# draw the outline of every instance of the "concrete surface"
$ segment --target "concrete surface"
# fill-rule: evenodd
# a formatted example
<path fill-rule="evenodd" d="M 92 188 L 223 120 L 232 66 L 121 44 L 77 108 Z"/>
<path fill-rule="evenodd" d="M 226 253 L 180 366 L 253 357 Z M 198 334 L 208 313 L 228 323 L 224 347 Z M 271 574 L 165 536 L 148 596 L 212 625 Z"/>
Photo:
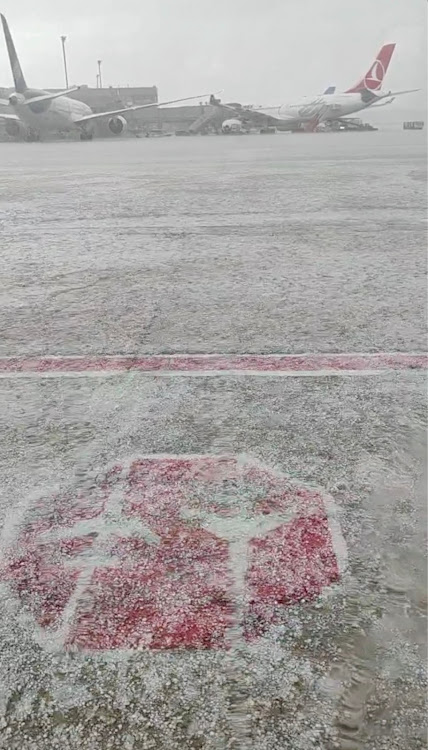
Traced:
<path fill-rule="evenodd" d="M 0 745 L 11 750 L 123 748 L 127 750 L 229 749 L 420 750 L 425 746 L 425 458 L 426 378 L 423 369 L 388 369 L 375 373 L 295 373 L 290 377 L 230 372 L 194 376 L 134 372 L 28 375 L 3 372 L 0 380 L 2 562 Z M 1 256 L 4 273 L 0 300 L 1 356 L 192 353 L 417 352 L 425 349 L 425 151 L 421 133 L 378 133 L 181 139 L 2 145 Z M 244 457 L 296 487 L 330 497 L 336 508 L 335 522 L 347 548 L 347 564 L 331 588 L 276 601 L 274 618 L 251 639 L 233 637 L 228 646 L 201 648 L 104 647 L 98 650 L 59 643 L 57 622 L 39 617 L 41 606 L 55 614 L 72 570 L 57 559 L 68 511 L 87 514 L 79 544 L 95 538 L 90 513 L 103 499 L 103 480 L 109 467 L 152 454 Z M 254 500 L 242 483 L 225 481 L 221 497 L 236 526 L 254 521 L 260 490 Z M 191 565 L 195 576 L 207 560 L 190 557 L 191 546 L 179 547 L 168 563 L 179 605 L 191 607 L 181 565 Z M 278 585 L 303 574 L 298 551 L 279 572 Z M 186 500 L 193 510 L 209 496 L 195 485 Z M 96 576 L 97 560 L 78 546 L 76 553 Z M 156 481 L 138 495 L 147 513 Z M 126 576 L 112 591 L 112 607 L 128 583 Z M 113 529 L 117 519 L 111 506 L 104 523 Z M 84 619 L 89 616 L 91 592 L 82 602 Z M 264 557 L 263 576 L 278 561 Z M 198 534 L 199 524 L 187 513 L 186 520 Z M 37 555 L 51 555 L 44 568 Z M 175 480 L 166 478 L 167 498 Z M 258 615 L 268 620 L 263 602 Z"/>

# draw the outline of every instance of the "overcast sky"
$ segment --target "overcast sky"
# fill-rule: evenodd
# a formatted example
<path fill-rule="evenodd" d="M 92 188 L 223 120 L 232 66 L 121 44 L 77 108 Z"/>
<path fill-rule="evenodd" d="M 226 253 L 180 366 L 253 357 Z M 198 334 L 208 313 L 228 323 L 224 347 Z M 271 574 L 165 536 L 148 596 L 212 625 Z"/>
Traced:
<path fill-rule="evenodd" d="M 320 93 L 327 85 L 335 84 L 341 91 L 353 84 L 366 72 L 383 42 L 396 41 L 397 47 L 387 78 L 387 88 L 426 87 L 426 24 L 427 0 L 115 0 L 59 0 L 3 0 L 2 9 L 8 20 L 28 84 L 37 87 L 60 87 L 64 81 L 62 64 L 60 34 L 66 34 L 70 83 L 95 85 L 97 59 L 103 60 L 103 81 L 105 85 L 158 85 L 160 98 L 185 96 L 223 89 L 222 99 L 267 105 L 286 102 L 300 96 Z M 0 38 L 0 86 L 13 86 L 4 44 Z M 419 104 L 420 95 L 412 95 L 413 104 Z"/>

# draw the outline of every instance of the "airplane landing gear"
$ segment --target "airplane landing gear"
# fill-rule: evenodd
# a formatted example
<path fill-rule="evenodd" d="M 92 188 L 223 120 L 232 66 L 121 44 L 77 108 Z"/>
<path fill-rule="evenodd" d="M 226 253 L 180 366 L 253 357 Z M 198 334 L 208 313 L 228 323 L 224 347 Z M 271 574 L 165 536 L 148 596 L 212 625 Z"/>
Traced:
<path fill-rule="evenodd" d="M 91 141 L 93 138 L 93 134 L 85 131 L 82 131 L 80 134 L 80 140 L 83 141 Z"/>

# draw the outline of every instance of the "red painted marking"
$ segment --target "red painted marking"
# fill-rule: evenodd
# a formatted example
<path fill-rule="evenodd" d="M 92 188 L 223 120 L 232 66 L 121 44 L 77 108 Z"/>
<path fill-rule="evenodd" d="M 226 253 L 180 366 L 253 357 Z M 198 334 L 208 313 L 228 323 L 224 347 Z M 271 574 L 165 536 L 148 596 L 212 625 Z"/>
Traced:
<path fill-rule="evenodd" d="M 317 597 L 324 588 L 340 580 L 340 569 L 335 538 L 328 518 L 326 500 L 319 492 L 296 486 L 284 475 L 257 464 L 232 457 L 171 457 L 151 456 L 134 461 L 128 468 L 117 466 L 89 491 L 43 498 L 30 511 L 8 549 L 1 574 L 50 641 L 57 637 L 61 648 L 93 650 L 127 649 L 226 648 L 230 645 L 230 633 L 240 629 L 242 640 L 251 641 L 280 619 L 284 606 Z"/>
<path fill-rule="evenodd" d="M 255 635 L 264 629 L 265 620 L 274 621 L 279 608 L 303 600 L 311 600 L 323 591 L 326 579 L 332 582 L 340 580 L 336 557 L 331 544 L 325 542 L 329 537 L 329 528 L 327 518 L 321 514 L 303 518 L 299 518 L 287 525 L 274 530 L 262 538 L 253 540 L 251 544 L 251 565 L 248 576 L 252 592 L 251 609 L 254 621 L 248 635 Z"/>
<path fill-rule="evenodd" d="M 19 373 L 80 373 L 115 372 L 119 373 L 131 371 L 142 372 L 200 372 L 221 371 L 276 372 L 355 371 L 397 369 L 426 369 L 428 364 L 428 355 L 423 353 L 398 353 L 356 354 L 249 355 L 150 355 L 141 357 L 133 356 L 101 356 L 0 358 L 0 373 L 10 374 Z"/>

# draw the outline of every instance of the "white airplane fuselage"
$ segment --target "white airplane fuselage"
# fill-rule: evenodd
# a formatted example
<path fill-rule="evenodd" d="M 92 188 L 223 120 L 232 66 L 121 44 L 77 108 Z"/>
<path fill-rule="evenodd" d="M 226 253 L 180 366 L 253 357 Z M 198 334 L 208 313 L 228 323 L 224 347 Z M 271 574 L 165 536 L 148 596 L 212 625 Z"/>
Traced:
<path fill-rule="evenodd" d="M 36 102 L 32 104 L 24 104 L 25 99 L 43 95 L 49 92 L 31 89 L 25 95 L 11 94 L 9 100 L 14 112 L 25 126 L 30 130 L 36 131 L 42 135 L 59 132 L 69 132 L 74 130 L 81 132 L 82 128 L 76 125 L 75 121 L 92 113 L 90 107 L 84 103 L 66 96 L 62 96 L 48 101 Z"/>
<path fill-rule="evenodd" d="M 306 97 L 294 104 L 285 104 L 275 108 L 263 108 L 255 110 L 262 113 L 280 120 L 302 122 L 309 122 L 315 119 L 327 120 L 340 118 L 367 108 L 376 102 L 376 97 L 371 101 L 364 102 L 360 93 L 337 93 L 339 94 L 321 95 L 313 97 Z"/>

